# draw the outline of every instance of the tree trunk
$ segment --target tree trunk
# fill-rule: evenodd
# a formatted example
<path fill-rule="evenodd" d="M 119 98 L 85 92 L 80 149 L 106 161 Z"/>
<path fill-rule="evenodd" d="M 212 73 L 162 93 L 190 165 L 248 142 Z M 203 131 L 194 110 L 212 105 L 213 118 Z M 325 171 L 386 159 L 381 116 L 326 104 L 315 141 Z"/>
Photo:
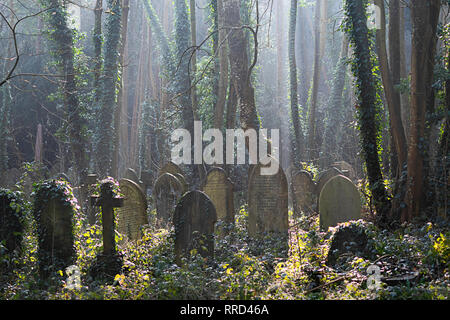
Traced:
<path fill-rule="evenodd" d="M 116 90 L 118 70 L 119 47 L 121 31 L 121 6 L 120 1 L 114 0 L 108 0 L 108 7 L 110 11 L 106 19 L 105 51 L 104 56 L 104 70 L 102 78 L 102 92 L 100 103 L 98 134 L 97 155 L 97 165 L 101 178 L 111 174 L 112 154 L 112 137 L 114 136 L 113 119 L 114 112 L 117 107 L 116 98 Z"/>
<path fill-rule="evenodd" d="M 291 114 L 294 131 L 294 139 L 293 148 L 294 146 L 293 155 L 294 163 L 297 164 L 302 160 L 304 151 L 303 134 L 300 122 L 300 118 L 298 106 L 298 94 L 297 90 L 298 86 L 296 57 L 295 46 L 295 33 L 297 21 L 297 16 L 298 0 L 291 0 L 289 31 L 289 40 L 288 44 L 290 77 L 290 94 Z"/>
<path fill-rule="evenodd" d="M 323 42 L 321 41 L 321 37 L 326 35 L 321 35 L 321 31 L 322 27 L 321 25 L 322 19 L 326 18 L 322 16 L 323 12 L 322 7 L 326 5 L 326 0 L 316 0 L 315 16 L 314 39 L 315 44 L 314 63 L 314 69 L 312 89 L 311 103 L 308 118 L 308 159 L 312 161 L 317 160 L 318 150 L 315 149 L 317 148 L 316 141 L 316 113 L 318 101 L 318 94 L 320 77 L 321 65 L 322 50 Z"/>
<path fill-rule="evenodd" d="M 68 132 L 72 158 L 72 163 L 77 173 L 79 179 L 78 183 L 82 183 L 87 175 L 88 161 L 85 152 L 87 143 L 83 133 L 85 124 L 81 116 L 81 112 L 78 97 L 77 86 L 75 76 L 72 30 L 67 26 L 67 14 L 61 3 L 57 0 L 42 1 L 43 6 L 54 8 L 48 11 L 48 22 L 52 30 L 51 37 L 54 42 L 56 47 L 58 63 L 62 70 L 64 75 L 64 79 L 61 86 L 63 94 L 63 99 L 67 116 Z"/>
<path fill-rule="evenodd" d="M 228 62 L 227 51 L 226 36 L 229 31 L 223 28 L 224 24 L 223 7 L 223 0 L 217 0 L 217 25 L 218 29 L 217 46 L 218 53 L 219 75 L 218 84 L 217 99 L 215 107 L 214 122 L 214 128 L 221 129 L 223 128 L 224 116 L 229 74 L 228 73 Z"/>
<path fill-rule="evenodd" d="M 391 60 L 389 64 L 386 46 L 386 28 L 384 0 L 376 0 L 375 4 L 379 6 L 381 13 L 381 20 L 380 22 L 381 28 L 377 30 L 376 42 L 384 90 L 387 102 L 389 112 L 390 126 L 392 134 L 392 138 L 397 158 L 398 167 L 401 169 L 406 162 L 406 152 L 407 148 L 401 116 L 401 105 L 399 92 L 393 86 L 400 83 L 400 58 L 399 35 L 399 10 L 398 1 L 390 1 L 390 13 L 394 15 L 391 16 L 389 28 L 390 42 L 390 56 Z M 396 172 L 395 176 L 399 177 L 399 172 Z"/>
<path fill-rule="evenodd" d="M 428 1 L 418 0 L 411 0 L 411 16 L 413 25 L 412 44 L 411 71 L 411 113 L 410 117 L 411 121 L 407 160 L 408 161 L 407 180 L 407 188 L 405 198 L 406 207 L 402 212 L 402 221 L 411 221 L 414 217 L 418 217 L 423 208 L 425 191 L 423 187 L 425 182 L 424 171 L 424 160 L 427 143 L 425 140 L 426 115 L 428 108 L 432 108 L 434 104 L 434 94 L 432 86 L 437 38 L 437 27 L 441 3 L 441 0 L 432 0 Z"/>
<path fill-rule="evenodd" d="M 191 68 L 191 75 L 193 80 L 195 81 L 197 70 L 197 54 L 196 50 L 197 40 L 197 35 L 196 12 L 196 7 L 195 0 L 190 0 L 190 12 L 191 34 L 191 44 L 193 48 L 192 57 L 190 62 Z M 196 86 L 194 82 L 192 85 L 191 92 L 192 108 L 193 112 L 194 120 L 199 121 L 198 115 L 197 104 L 197 99 Z"/>
<path fill-rule="evenodd" d="M 223 0 L 224 10 L 224 21 L 225 27 L 231 31 L 228 39 L 229 49 L 229 59 L 231 67 L 231 73 L 230 78 L 237 96 L 240 113 L 240 117 L 241 127 L 244 131 L 248 129 L 259 130 L 259 119 L 258 121 L 254 92 L 254 88 L 252 87 L 250 71 L 248 65 L 247 44 L 245 34 L 241 24 L 240 5 L 240 0 Z"/>
<path fill-rule="evenodd" d="M 114 116 L 114 129 L 115 131 L 113 147 L 114 148 L 112 166 L 112 173 L 114 177 L 119 177 L 119 166 L 121 143 L 121 135 L 122 129 L 125 124 L 122 119 L 126 119 L 126 117 L 127 112 L 124 93 L 126 93 L 126 79 L 124 79 L 125 71 L 124 63 L 125 61 L 125 50 L 127 43 L 128 15 L 130 7 L 129 4 L 129 0 L 122 0 L 122 27 L 121 42 L 119 52 L 120 84 L 119 82 L 118 101 Z"/>
<path fill-rule="evenodd" d="M 377 103 L 375 81 L 373 74 L 373 68 L 369 43 L 366 10 L 363 0 L 346 0 L 345 5 L 345 9 L 348 20 L 349 36 L 352 41 L 355 59 L 353 70 L 354 74 L 357 79 L 357 91 L 359 103 L 358 110 L 358 119 L 360 127 L 361 140 L 369 183 L 369 187 L 372 193 L 374 203 L 378 216 L 378 223 L 384 223 L 389 211 L 389 203 L 384 185 L 379 156 L 379 142 L 377 138 L 379 134 L 379 130 L 376 118 L 378 112 L 376 104 Z"/>

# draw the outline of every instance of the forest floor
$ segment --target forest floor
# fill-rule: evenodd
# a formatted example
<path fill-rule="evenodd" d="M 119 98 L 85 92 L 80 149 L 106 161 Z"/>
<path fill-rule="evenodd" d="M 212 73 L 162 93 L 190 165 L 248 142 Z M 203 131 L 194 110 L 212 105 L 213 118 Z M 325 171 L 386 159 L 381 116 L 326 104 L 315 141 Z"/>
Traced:
<path fill-rule="evenodd" d="M 245 228 L 247 215 L 244 206 L 236 216 L 236 223 L 228 228 L 228 234 L 215 237 L 215 259 L 206 259 L 191 251 L 191 258 L 183 260 L 183 266 L 179 267 L 174 262 L 173 230 L 148 226 L 143 232 L 143 236 L 138 242 L 125 242 L 117 235 L 118 247 L 123 263 L 123 269 L 117 274 L 109 274 L 108 279 L 93 277 L 90 271 L 102 246 L 101 235 L 99 226 L 83 227 L 76 239 L 77 257 L 76 264 L 80 271 L 80 286 L 71 289 L 67 274 L 62 270 L 55 270 L 45 282 L 39 279 L 37 257 L 37 241 L 31 222 L 25 237 L 22 253 L 15 256 L 0 255 L 0 262 L 9 270 L 0 277 L 0 299 L 200 299 L 204 300 L 263 299 L 332 299 L 449 299 L 450 277 L 449 269 L 450 255 L 450 234 L 448 226 L 430 222 L 419 225 L 407 224 L 394 232 L 379 229 L 371 223 L 362 220 L 341 225 L 327 232 L 320 232 L 317 216 L 294 218 L 290 211 L 290 248 L 288 256 L 281 254 L 280 242 L 271 238 L 255 241 L 249 238 Z M 327 258 L 334 233 L 342 227 L 356 226 L 362 228 L 369 239 L 370 251 L 368 255 L 350 251 L 340 255 L 331 266 Z"/>

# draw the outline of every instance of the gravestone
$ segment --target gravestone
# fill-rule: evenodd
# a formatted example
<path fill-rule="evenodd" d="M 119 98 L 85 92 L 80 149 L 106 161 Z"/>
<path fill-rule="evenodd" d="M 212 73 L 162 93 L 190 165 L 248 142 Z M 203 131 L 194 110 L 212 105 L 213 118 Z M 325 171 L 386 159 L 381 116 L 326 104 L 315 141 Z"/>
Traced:
<path fill-rule="evenodd" d="M 301 212 L 309 214 L 313 212 L 315 208 L 315 184 L 309 172 L 305 171 L 296 172 L 292 178 L 291 184 L 294 212 L 296 215 L 300 215 Z"/>
<path fill-rule="evenodd" d="M 345 161 L 338 161 L 334 163 L 333 162 L 332 166 L 338 169 L 346 175 L 350 180 L 354 181 L 357 179 L 355 170 L 354 169 L 352 166 L 352 165 Z"/>
<path fill-rule="evenodd" d="M 128 179 L 122 179 L 119 181 L 120 193 L 124 195 L 123 206 L 117 209 L 118 219 L 118 224 L 117 228 L 118 232 L 127 236 L 131 240 L 138 240 L 142 235 L 141 227 L 148 223 L 146 211 L 147 207 L 147 201 L 144 193 L 138 184 Z"/>
<path fill-rule="evenodd" d="M 323 172 L 319 175 L 318 180 L 316 184 L 316 192 L 317 196 L 319 196 L 324 185 L 332 178 L 338 175 L 344 175 L 340 170 L 334 167 L 331 168 Z"/>
<path fill-rule="evenodd" d="M 249 178 L 248 193 L 248 232 L 251 237 L 256 237 L 268 232 L 275 232 L 287 236 L 288 228 L 288 186 L 286 177 L 281 167 L 279 167 L 278 173 L 274 175 L 261 175 L 261 169 L 262 165 L 258 164 L 252 170 Z"/>
<path fill-rule="evenodd" d="M 202 257 L 214 257 L 214 226 L 217 220 L 217 215 L 214 205 L 207 195 L 200 191 L 190 191 L 183 196 L 178 203 L 173 216 L 173 222 L 175 229 L 175 249 L 176 263 L 181 266 L 181 257 L 189 255 L 194 248 Z"/>
<path fill-rule="evenodd" d="M 178 201 L 183 193 L 184 189 L 179 179 L 172 174 L 168 173 L 164 173 L 156 180 L 155 185 L 153 191 L 153 195 L 156 205 L 157 217 L 163 221 L 167 223 L 172 221 L 172 216 Z"/>
<path fill-rule="evenodd" d="M 182 194 L 183 194 L 189 190 L 189 186 L 185 178 L 182 174 L 178 173 L 175 173 L 174 176 L 178 179 L 182 186 Z"/>
<path fill-rule="evenodd" d="M 169 173 L 173 175 L 180 174 L 184 177 L 184 173 L 183 172 L 179 166 L 172 162 L 169 162 L 163 166 L 159 171 L 158 173 L 158 177 L 165 173 Z"/>
<path fill-rule="evenodd" d="M 23 208 L 23 202 L 19 192 L 14 192 L 7 189 L 0 188 L 0 242 L 3 242 L 8 253 L 12 253 L 15 249 L 20 248 L 22 239 L 24 211 Z"/>
<path fill-rule="evenodd" d="M 114 184 L 111 180 L 105 179 L 100 182 L 100 195 L 96 196 L 91 196 L 91 205 L 98 206 L 102 207 L 102 215 L 103 255 L 108 256 L 112 256 L 116 254 L 115 235 L 114 208 L 123 207 L 124 199 L 114 194 Z"/>
<path fill-rule="evenodd" d="M 123 257 L 116 251 L 115 234 L 114 208 L 119 208 L 123 206 L 124 202 L 123 197 L 119 197 L 114 190 L 114 182 L 110 179 L 105 179 L 100 182 L 100 194 L 91 196 L 91 205 L 101 207 L 102 211 L 102 225 L 103 247 L 103 252 L 97 255 L 96 259 L 92 264 L 88 271 L 88 274 L 95 279 L 104 279 L 109 281 L 113 280 L 115 275 L 122 273 Z"/>
<path fill-rule="evenodd" d="M 135 170 L 131 168 L 127 168 L 124 174 L 123 179 L 127 179 L 132 181 L 136 183 L 142 190 L 143 192 L 145 188 L 146 188 L 144 183 L 139 179 L 138 175 Z"/>
<path fill-rule="evenodd" d="M 76 200 L 73 196 L 72 190 L 68 182 L 56 180 L 47 180 L 37 186 L 35 191 L 34 206 L 34 216 L 37 224 L 39 247 L 38 251 L 39 263 L 39 269 L 41 276 L 45 278 L 50 274 L 50 270 L 56 271 L 63 270 L 74 263 L 75 255 L 73 228 L 73 217 L 76 212 Z"/>
<path fill-rule="evenodd" d="M 320 193 L 319 202 L 320 226 L 322 229 L 326 230 L 330 227 L 334 227 L 339 223 L 354 220 L 359 220 L 361 217 L 361 201 L 360 194 L 356 186 L 352 182 L 351 180 L 344 176 L 339 175 L 330 179 L 325 185 Z"/>
<path fill-rule="evenodd" d="M 233 185 L 222 168 L 217 167 L 210 170 L 207 175 L 206 180 L 203 186 L 202 191 L 207 194 L 210 199 L 213 203 L 215 207 L 217 215 L 217 219 L 230 223 L 234 223 L 234 208 L 233 189 Z"/>

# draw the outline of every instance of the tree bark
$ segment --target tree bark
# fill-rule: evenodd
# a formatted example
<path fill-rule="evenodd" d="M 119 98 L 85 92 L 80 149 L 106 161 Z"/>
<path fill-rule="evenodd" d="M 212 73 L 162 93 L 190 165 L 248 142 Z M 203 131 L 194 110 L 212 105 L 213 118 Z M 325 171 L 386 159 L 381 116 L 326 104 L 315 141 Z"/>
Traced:
<path fill-rule="evenodd" d="M 101 178 L 111 174 L 113 153 L 112 137 L 114 136 L 114 127 L 113 116 L 117 105 L 115 92 L 117 83 L 118 68 L 119 48 L 121 32 L 121 17 L 122 13 L 120 1 L 114 0 L 108 0 L 108 5 L 110 12 L 106 19 L 106 34 L 105 38 L 104 71 L 102 77 L 102 93 L 100 101 L 99 124 L 98 128 L 97 159 L 97 165 Z"/>
<path fill-rule="evenodd" d="M 254 92 L 251 82 L 251 77 L 248 64 L 247 45 L 244 29 L 241 24 L 240 5 L 240 0 L 223 0 L 224 10 L 224 21 L 225 27 L 231 31 L 228 39 L 229 49 L 229 59 L 231 67 L 230 82 L 231 80 L 238 99 L 238 104 L 240 112 L 240 125 L 243 130 L 252 129 L 258 130 L 259 128 Z"/>
<path fill-rule="evenodd" d="M 322 8 L 326 5 L 326 0 L 317 0 L 316 3 L 315 14 L 314 41 L 315 45 L 314 62 L 314 68 L 312 90 L 311 102 L 310 109 L 308 117 L 308 156 L 309 160 L 313 161 L 317 159 L 318 152 L 316 142 L 316 113 L 318 101 L 318 94 L 320 77 L 321 65 L 322 50 L 323 42 L 321 41 L 321 37 L 326 35 L 321 35 L 322 21 L 326 18 L 322 16 L 324 11 Z"/>
<path fill-rule="evenodd" d="M 379 142 L 377 138 L 379 131 L 376 116 L 378 111 L 376 105 L 376 95 L 375 80 L 372 71 L 373 67 L 370 49 L 365 5 L 363 0 L 346 0 L 345 5 L 345 9 L 348 20 L 349 36 L 352 41 L 355 59 L 353 70 L 354 74 L 357 79 L 357 91 L 359 103 L 357 107 L 363 153 L 366 166 L 369 183 L 369 187 L 372 193 L 374 203 L 377 213 L 379 224 L 384 224 L 390 206 L 383 180 L 378 152 L 379 150 Z"/>
<path fill-rule="evenodd" d="M 389 64 L 386 46 L 386 25 L 384 0 L 376 0 L 375 4 L 379 6 L 381 13 L 381 20 L 380 22 L 381 28 L 377 30 L 376 42 L 384 90 L 389 112 L 390 125 L 395 152 L 397 158 L 398 168 L 401 169 L 406 162 L 406 152 L 407 148 L 401 116 L 401 109 L 400 94 L 394 87 L 395 84 L 399 84 L 400 78 L 400 61 L 399 30 L 398 26 L 399 18 L 399 9 L 398 2 L 390 0 L 390 13 L 394 15 L 391 16 L 389 28 L 390 42 L 390 56 L 391 60 Z M 396 172 L 396 176 L 399 176 L 399 172 Z"/>
<path fill-rule="evenodd" d="M 410 117 L 411 121 L 407 160 L 408 161 L 407 178 L 407 188 L 405 198 L 406 207 L 402 211 L 402 221 L 411 221 L 414 217 L 418 217 L 423 208 L 425 193 L 423 186 L 425 182 L 424 171 L 424 165 L 426 146 L 425 136 L 426 114 L 429 108 L 433 108 L 434 104 L 434 94 L 432 86 L 437 39 L 437 27 L 441 3 L 441 0 L 432 0 L 428 1 L 418 0 L 411 0 L 411 15 L 413 27 L 412 42 L 411 73 L 411 113 Z"/>
<path fill-rule="evenodd" d="M 291 114 L 294 131 L 294 142 L 293 159 L 297 165 L 302 159 L 304 150 L 303 133 L 300 122 L 300 118 L 298 104 L 298 93 L 297 89 L 298 87 L 297 70 L 295 46 L 295 35 L 297 20 L 297 16 L 298 0 L 291 0 L 289 31 L 289 40 L 288 44 L 290 77 L 290 96 Z"/>

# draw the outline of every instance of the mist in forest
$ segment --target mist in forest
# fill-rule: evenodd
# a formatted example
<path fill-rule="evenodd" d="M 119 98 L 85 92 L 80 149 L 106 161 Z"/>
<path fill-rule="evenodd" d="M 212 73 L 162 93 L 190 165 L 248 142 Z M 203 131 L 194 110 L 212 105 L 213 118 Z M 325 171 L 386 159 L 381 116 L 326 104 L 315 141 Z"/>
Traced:
<path fill-rule="evenodd" d="M 155 179 L 159 169 L 170 160 L 174 144 L 170 138 L 174 129 L 186 129 L 193 137 L 194 121 L 201 121 L 203 130 L 218 129 L 225 134 L 226 129 L 276 129 L 280 130 L 279 163 L 286 173 L 295 168 L 317 174 L 342 161 L 350 165 L 359 179 L 364 179 L 372 186 L 384 179 L 399 182 L 408 161 L 408 174 L 413 175 L 413 166 L 442 168 L 441 157 L 447 151 L 448 113 L 448 19 L 448 6 L 443 4 L 433 11 L 433 21 L 425 21 L 432 33 L 422 35 L 414 29 L 412 17 L 420 15 L 420 3 L 416 1 L 376 1 L 370 5 L 365 1 L 317 0 L 313 1 L 295 0 L 74 0 L 70 1 L 50 0 L 30 1 L 3 0 L 0 4 L 0 58 L 0 117 L 0 171 L 5 185 L 11 169 L 23 170 L 24 163 L 33 163 L 47 168 L 49 177 L 65 172 L 77 185 L 90 173 L 121 178 L 129 167 L 140 177 Z M 416 89 L 415 74 L 424 75 L 424 87 L 433 88 L 434 100 L 428 95 L 424 101 L 433 101 L 419 117 L 414 111 L 418 102 L 411 98 Z M 246 179 L 248 166 L 225 165 L 226 172 L 239 184 Z M 415 161 L 417 154 L 410 148 L 418 138 L 428 141 L 427 161 Z M 196 186 L 211 166 L 204 164 L 185 168 Z M 435 72 L 415 69 L 419 58 L 436 57 Z M 387 199 L 386 192 L 372 187 L 372 193 L 382 202 Z M 420 51 L 413 40 L 421 36 L 427 52 Z M 365 27 L 358 26 L 355 17 L 362 13 Z M 422 133 L 423 116 L 427 111 L 427 131 Z M 370 71 L 368 83 L 363 81 L 363 67 Z M 441 176 L 433 168 L 424 175 Z M 372 120 L 365 122 L 367 114 L 371 114 Z M 370 92 L 373 100 L 365 100 Z"/>

